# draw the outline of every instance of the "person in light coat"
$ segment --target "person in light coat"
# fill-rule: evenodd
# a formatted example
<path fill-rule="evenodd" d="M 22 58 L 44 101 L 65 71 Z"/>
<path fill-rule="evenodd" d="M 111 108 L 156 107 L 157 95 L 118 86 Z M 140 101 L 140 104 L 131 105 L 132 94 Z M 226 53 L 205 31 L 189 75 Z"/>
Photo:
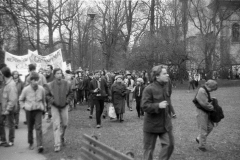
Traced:
<path fill-rule="evenodd" d="M 45 92 L 44 88 L 40 85 L 38 85 L 39 78 L 39 74 L 36 72 L 32 72 L 29 78 L 30 78 L 30 85 L 26 86 L 23 90 L 19 98 L 20 107 L 26 110 L 28 131 L 28 137 L 29 149 L 32 150 L 34 149 L 33 143 L 34 143 L 33 132 L 34 126 L 36 130 L 36 136 L 38 152 L 42 153 L 44 149 L 43 146 L 42 124 L 42 117 L 46 110 L 46 103 Z"/>
<path fill-rule="evenodd" d="M 212 104 L 209 100 L 210 94 L 210 92 L 215 91 L 217 90 L 218 86 L 216 81 L 212 80 L 208 80 L 203 87 L 200 87 L 196 95 L 196 99 L 200 105 L 203 109 L 196 107 L 197 115 L 197 122 L 198 126 L 199 134 L 196 139 L 196 140 L 199 145 L 199 149 L 204 152 L 207 151 L 206 147 L 206 143 L 207 137 L 211 132 L 213 130 L 214 124 L 210 119 L 209 116 L 208 111 L 213 111 L 214 108 Z"/>
<path fill-rule="evenodd" d="M 127 77 L 124 81 L 124 82 L 126 86 L 128 91 L 126 95 L 127 106 L 131 112 L 133 109 L 132 110 L 133 100 L 133 93 L 135 89 L 134 81 L 131 76 L 131 74 L 128 70 L 126 74 Z"/>

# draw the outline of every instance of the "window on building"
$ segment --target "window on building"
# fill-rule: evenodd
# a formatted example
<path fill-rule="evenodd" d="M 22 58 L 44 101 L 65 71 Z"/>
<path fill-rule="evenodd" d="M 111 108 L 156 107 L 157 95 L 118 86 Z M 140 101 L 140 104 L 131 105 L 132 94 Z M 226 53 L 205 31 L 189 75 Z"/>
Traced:
<path fill-rule="evenodd" d="M 235 23 L 232 25 L 232 42 L 239 42 L 240 38 L 240 34 L 239 31 L 240 33 L 240 28 L 239 24 Z"/>

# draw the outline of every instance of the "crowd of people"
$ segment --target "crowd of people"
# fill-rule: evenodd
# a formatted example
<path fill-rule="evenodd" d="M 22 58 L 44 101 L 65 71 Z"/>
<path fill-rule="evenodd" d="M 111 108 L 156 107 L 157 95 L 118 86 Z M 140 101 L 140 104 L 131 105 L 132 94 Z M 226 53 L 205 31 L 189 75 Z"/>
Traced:
<path fill-rule="evenodd" d="M 135 106 L 137 117 L 144 116 L 144 122 L 143 126 L 144 136 L 143 140 L 144 152 L 144 159 L 152 159 L 157 137 L 159 137 L 161 142 L 162 147 L 160 155 L 160 159 L 169 159 L 174 149 L 174 137 L 172 133 L 172 124 L 171 119 L 177 117 L 171 101 L 172 87 L 172 83 L 169 77 L 167 69 L 161 65 L 153 67 L 150 77 L 145 70 L 138 73 L 129 71 L 111 72 L 104 70 L 99 70 L 92 72 L 80 70 L 73 72 L 69 70 L 63 71 L 59 68 L 54 68 L 49 64 L 45 70 L 41 69 L 37 72 L 35 63 L 29 65 L 29 73 L 25 78 L 24 83 L 20 78 L 18 71 L 12 71 L 4 64 L 0 66 L 0 81 L 1 89 L 0 100 L 1 105 L 0 110 L 0 146 L 10 147 L 14 145 L 15 129 L 18 129 L 20 107 L 25 110 L 26 115 L 26 119 L 25 123 L 28 129 L 28 141 L 30 150 L 34 149 L 33 131 L 35 126 L 36 133 L 37 149 L 40 154 L 44 149 L 42 141 L 42 120 L 44 115 L 47 114 L 47 122 L 53 122 L 54 144 L 54 151 L 58 153 L 65 144 L 65 133 L 68 123 L 68 113 L 78 105 L 86 103 L 88 107 L 86 108 L 89 112 L 89 119 L 93 118 L 94 108 L 96 115 L 96 128 L 102 128 L 102 118 L 106 118 L 108 107 L 106 104 L 112 103 L 114 107 L 117 119 L 120 123 L 124 122 L 125 104 L 129 111 L 133 111 Z M 196 139 L 199 144 L 199 150 L 206 151 L 206 141 L 207 135 L 211 132 L 213 124 L 208 118 L 207 114 L 197 107 L 199 130 L 199 134 Z M 217 85 L 216 81 L 210 80 L 205 83 L 205 90 L 199 89 L 196 97 L 201 105 L 205 107 L 209 110 L 213 110 L 213 106 L 208 98 L 208 93 L 217 89 Z M 9 126 L 9 136 L 8 141 L 6 140 L 5 125 Z"/>

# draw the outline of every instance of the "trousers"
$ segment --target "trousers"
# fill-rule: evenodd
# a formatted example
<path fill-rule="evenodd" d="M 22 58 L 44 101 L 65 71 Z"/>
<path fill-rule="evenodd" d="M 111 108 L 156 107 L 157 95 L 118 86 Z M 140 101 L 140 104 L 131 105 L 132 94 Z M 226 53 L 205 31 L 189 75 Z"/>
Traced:
<path fill-rule="evenodd" d="M 101 125 L 101 116 L 103 112 L 104 106 L 104 100 L 102 99 L 94 99 L 93 102 L 94 100 L 94 104 L 96 108 L 96 117 L 97 125 Z"/>
<path fill-rule="evenodd" d="M 197 122 L 198 126 L 199 134 L 197 138 L 199 141 L 199 148 L 206 148 L 206 143 L 207 137 L 211 132 L 213 130 L 213 126 L 214 126 L 213 122 L 210 121 L 209 116 L 207 113 L 200 109 L 196 108 L 197 112 Z"/>
<path fill-rule="evenodd" d="M 53 124 L 54 140 L 54 146 L 61 146 L 62 144 L 62 140 L 64 137 L 68 122 L 68 106 L 65 107 L 60 109 L 61 108 L 57 108 L 53 106 L 51 107 L 52 117 Z"/>
<path fill-rule="evenodd" d="M 173 130 L 163 133 L 154 133 L 144 132 L 144 140 L 143 138 L 144 146 L 144 160 L 152 160 L 157 138 L 158 137 L 160 138 L 160 142 L 162 147 L 159 156 L 159 160 L 168 160 L 172 154 L 174 149 L 174 137 L 172 131 Z"/>
<path fill-rule="evenodd" d="M 35 125 L 36 135 L 37 146 L 42 146 L 42 135 L 43 137 L 42 132 L 42 111 L 40 110 L 34 110 L 30 111 L 26 111 L 27 116 L 28 136 L 28 142 L 29 144 L 33 144 L 34 143 L 33 132 L 34 127 Z"/>

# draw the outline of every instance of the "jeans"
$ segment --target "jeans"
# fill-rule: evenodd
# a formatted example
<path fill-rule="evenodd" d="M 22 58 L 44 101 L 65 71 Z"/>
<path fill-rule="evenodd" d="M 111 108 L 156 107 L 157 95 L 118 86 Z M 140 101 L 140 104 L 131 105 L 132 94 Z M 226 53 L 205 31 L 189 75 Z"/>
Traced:
<path fill-rule="evenodd" d="M 10 111 L 8 115 L 6 115 L 8 127 L 9 129 L 9 142 L 14 142 L 15 134 L 15 124 L 14 120 L 15 122 L 14 117 L 14 111 Z"/>
<path fill-rule="evenodd" d="M 173 152 L 174 148 L 174 138 L 171 130 L 167 132 L 163 133 L 154 133 L 144 132 L 144 136 L 143 140 L 144 144 L 144 160 L 152 160 L 153 158 L 153 153 L 155 148 L 157 137 L 161 138 L 160 139 L 161 147 L 162 147 L 159 155 L 159 160 L 168 160 Z"/>
<path fill-rule="evenodd" d="M 33 133 L 34 125 L 35 127 L 36 133 L 37 147 L 42 146 L 42 135 L 43 137 L 42 132 L 42 113 L 44 113 L 40 110 L 34 110 L 30 111 L 26 111 L 27 116 L 27 120 L 28 124 L 27 122 L 28 132 L 28 142 L 31 146 L 34 142 Z"/>
<path fill-rule="evenodd" d="M 67 106 L 64 108 L 57 108 L 52 106 L 51 110 L 52 112 L 53 129 L 54 135 L 54 144 L 55 142 L 54 146 L 61 146 L 62 144 L 62 140 L 64 137 L 68 122 L 68 106 Z"/>
<path fill-rule="evenodd" d="M 93 115 L 94 107 L 94 102 L 92 98 L 89 98 L 88 101 L 88 107 L 90 107 L 90 115 Z"/>
<path fill-rule="evenodd" d="M 130 93 L 127 93 L 126 97 L 127 105 L 129 109 L 132 109 L 133 97 L 133 92 L 128 92 Z"/>
<path fill-rule="evenodd" d="M 19 117 L 20 109 L 20 105 L 18 104 L 17 103 L 18 107 L 17 109 L 14 113 L 15 126 L 18 126 L 19 122 Z"/>
<path fill-rule="evenodd" d="M 139 115 L 144 115 L 143 109 L 141 107 L 141 97 L 136 97 L 136 108 L 138 115 L 139 118 L 141 116 Z"/>
<path fill-rule="evenodd" d="M 101 125 L 101 116 L 103 112 L 104 106 L 104 100 L 102 99 L 94 99 L 93 102 L 94 100 L 94 104 L 96 107 L 96 117 L 97 125 Z"/>
<path fill-rule="evenodd" d="M 211 132 L 213 130 L 213 126 L 214 126 L 213 122 L 210 121 L 209 118 L 208 114 L 203 111 L 202 110 L 197 108 L 196 111 L 197 109 L 197 122 L 198 126 L 199 134 L 197 138 L 198 140 L 199 138 L 199 148 L 204 148 L 206 147 L 206 143 L 207 137 Z"/>
<path fill-rule="evenodd" d="M 0 139 L 2 142 L 6 142 L 6 135 L 4 126 L 4 122 L 6 118 L 6 116 L 1 114 L 0 115 Z"/>

